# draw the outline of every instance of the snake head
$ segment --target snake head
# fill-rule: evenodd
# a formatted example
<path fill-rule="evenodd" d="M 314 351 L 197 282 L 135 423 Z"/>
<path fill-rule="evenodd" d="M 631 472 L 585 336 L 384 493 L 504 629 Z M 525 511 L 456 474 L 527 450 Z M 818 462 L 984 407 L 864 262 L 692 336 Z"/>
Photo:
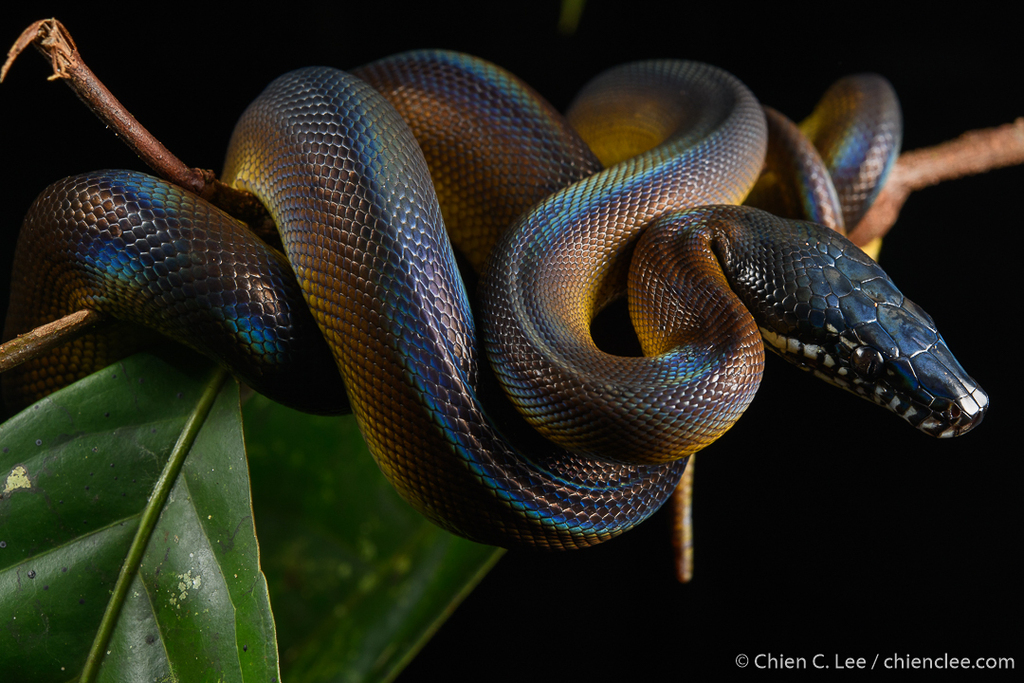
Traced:
<path fill-rule="evenodd" d="M 990 402 L 985 391 L 969 376 L 950 351 L 931 317 L 919 306 L 904 296 L 880 266 L 844 237 L 824 227 L 805 222 L 779 219 L 751 209 L 740 209 L 753 236 L 745 243 L 733 243 L 725 257 L 734 261 L 730 283 L 751 310 L 768 346 L 791 362 L 825 380 L 892 411 L 923 432 L 942 439 L 962 435 L 981 422 Z M 748 294 L 761 291 L 761 304 Z"/>
<path fill-rule="evenodd" d="M 778 335 L 762 328 L 762 332 L 771 347 L 789 360 L 802 365 L 824 380 L 861 396 L 892 411 L 923 432 L 939 438 L 948 438 L 964 434 L 981 422 L 989 404 L 988 395 L 966 372 L 951 352 L 932 319 L 923 309 L 902 294 L 879 266 L 865 256 L 861 260 L 846 250 L 843 258 L 836 258 L 833 266 L 823 268 L 820 275 L 833 289 L 837 305 L 823 310 L 824 326 L 819 328 L 813 321 L 822 319 L 822 314 L 812 314 L 798 326 L 812 339 L 806 343 L 798 340 L 805 335 L 789 336 Z"/>
<path fill-rule="evenodd" d="M 965 371 L 953 355 L 929 315 L 915 303 L 906 298 L 886 279 L 861 282 L 858 299 L 863 298 L 875 309 L 873 318 L 867 315 L 840 335 L 838 356 L 844 361 L 831 381 L 841 386 L 844 379 L 849 389 L 891 410 L 925 433 L 941 438 L 957 436 L 967 432 L 982 421 L 989 402 L 987 394 Z"/>
<path fill-rule="evenodd" d="M 953 355 L 928 314 L 916 304 L 902 296 L 889 279 L 864 281 L 842 299 L 839 310 L 847 327 L 837 334 L 827 331 L 828 343 L 800 342 L 798 336 L 785 336 L 761 329 L 769 346 L 791 361 L 811 371 L 823 380 L 852 392 L 892 411 L 923 432 L 939 438 L 949 438 L 966 433 L 981 422 L 988 407 L 988 395 L 966 372 Z"/>

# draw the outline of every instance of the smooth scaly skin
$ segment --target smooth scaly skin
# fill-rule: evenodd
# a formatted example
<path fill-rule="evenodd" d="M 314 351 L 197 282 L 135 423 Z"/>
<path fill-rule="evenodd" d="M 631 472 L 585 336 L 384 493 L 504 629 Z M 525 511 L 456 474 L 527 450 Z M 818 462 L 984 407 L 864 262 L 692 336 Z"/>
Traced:
<path fill-rule="evenodd" d="M 312 69 L 291 73 L 272 84 L 242 117 L 234 134 L 224 178 L 259 194 L 277 222 L 306 299 L 333 349 L 363 435 L 383 471 L 414 506 L 446 528 L 481 541 L 506 545 L 531 544 L 554 547 L 588 545 L 623 530 L 656 509 L 672 489 L 686 463 L 674 463 L 660 468 L 594 464 L 546 446 L 528 454 L 516 453 L 494 427 L 478 401 L 475 331 L 467 300 L 442 223 L 423 158 L 409 130 L 377 93 L 360 81 L 334 70 Z M 309 220 L 324 226 L 310 233 L 303 228 Z M 316 136 L 316 145 L 303 141 Z"/>
<path fill-rule="evenodd" d="M 237 128 L 226 175 L 261 192 L 281 227 L 284 243 L 313 310 L 334 351 L 366 439 L 384 470 L 407 499 L 442 526 L 475 539 L 496 544 L 577 547 L 601 541 L 645 519 L 670 492 L 682 469 L 682 462 L 661 466 L 605 465 L 565 454 L 543 442 L 530 442 L 529 458 L 515 451 L 489 419 L 477 399 L 479 385 L 473 325 L 422 158 L 405 125 L 383 101 L 363 83 L 334 70 L 309 69 L 282 77 L 249 109 Z M 139 229 L 165 221 L 191 222 L 191 216 L 147 216 L 128 208 L 139 188 L 158 182 L 142 176 L 120 194 L 97 189 L 98 214 L 124 219 Z M 604 212 L 613 202 L 592 200 L 595 189 L 626 173 L 622 169 L 567 191 L 559 201 L 575 205 L 577 199 Z M 697 126 L 713 148 L 735 131 L 726 106 L 711 117 L 713 123 L 727 122 L 723 132 L 713 125 Z M 583 285 L 584 319 L 605 295 L 597 275 Z M 624 247 L 605 235 L 600 250 L 620 253 Z M 460 59 L 435 53 L 420 58 L 456 62 Z M 627 247 L 637 230 L 619 230 Z M 128 273 L 138 268 L 129 257 L 123 257 Z M 633 169 L 649 170 L 642 161 Z M 73 222 L 83 218 L 72 210 Z M 740 392 L 740 405 L 749 393 Z"/>
<path fill-rule="evenodd" d="M 11 302 L 5 328 L 6 338 L 84 308 L 145 325 L 220 362 L 250 386 L 306 412 L 334 414 L 348 411 L 342 383 L 335 373 L 325 372 L 333 357 L 304 305 L 285 256 L 262 243 L 241 223 L 184 190 L 142 173 L 114 170 L 66 178 L 45 189 L 27 213 L 13 266 Z M 139 328 L 124 327 L 113 334 L 103 331 L 88 334 L 3 375 L 3 399 L 9 405 L 21 405 L 53 391 L 152 343 L 151 335 L 139 335 Z"/>
<path fill-rule="evenodd" d="M 798 126 L 778 111 L 765 106 L 769 130 L 769 143 L 765 169 L 745 203 L 784 217 L 806 220 L 825 225 L 841 232 L 852 230 L 873 202 L 898 156 L 902 135 L 902 116 L 898 100 L 890 82 L 876 74 L 858 74 L 840 79 L 827 90 L 810 116 Z"/>
<path fill-rule="evenodd" d="M 792 121 L 777 111 L 764 106 L 769 133 L 769 142 L 764 171 L 744 203 L 776 215 L 812 221 L 845 234 L 845 225 L 840 200 L 831 176 L 817 149 Z"/>
<path fill-rule="evenodd" d="M 829 88 L 811 115 L 800 124 L 800 130 L 822 154 L 822 159 L 837 190 L 846 228 L 852 230 L 873 202 L 895 162 L 902 138 L 902 115 L 895 91 L 886 79 L 874 74 L 857 74 L 840 79 Z M 835 125 L 840 120 L 844 125 Z"/>
<path fill-rule="evenodd" d="M 686 112 L 682 117 L 653 117 L 666 122 L 650 139 L 668 138 L 664 143 L 548 198 L 515 225 L 501 240 L 482 286 L 487 349 L 503 386 L 532 426 L 553 441 L 576 452 L 626 461 L 665 462 L 688 456 L 714 441 L 736 421 L 754 395 L 762 373 L 747 361 L 761 353 L 749 340 L 738 345 L 739 362 L 715 364 L 716 372 L 706 373 L 702 362 L 690 368 L 680 356 L 618 358 L 598 350 L 590 335 L 590 323 L 611 291 L 624 289 L 623 263 L 641 230 L 659 214 L 706 204 L 739 203 L 756 180 L 764 156 L 766 133 L 763 112 L 753 95 L 734 77 L 714 67 L 692 62 L 663 61 L 638 63 L 610 70 L 587 85 L 569 115 L 602 160 L 615 159 L 616 152 L 601 152 L 603 137 L 621 138 L 620 129 L 587 131 L 581 121 L 604 120 L 609 110 L 621 108 L 623 88 L 641 92 L 645 110 Z M 724 341 L 716 326 L 708 329 L 707 347 L 721 347 Z M 722 401 L 717 383 L 731 387 L 729 400 Z"/>
<path fill-rule="evenodd" d="M 405 52 L 355 69 L 352 73 L 379 90 L 408 124 L 428 164 L 449 236 L 457 252 L 469 262 L 476 274 L 482 272 L 499 236 L 524 212 L 545 197 L 604 168 L 560 113 L 525 83 L 503 69 L 481 59 L 450 51 Z"/>

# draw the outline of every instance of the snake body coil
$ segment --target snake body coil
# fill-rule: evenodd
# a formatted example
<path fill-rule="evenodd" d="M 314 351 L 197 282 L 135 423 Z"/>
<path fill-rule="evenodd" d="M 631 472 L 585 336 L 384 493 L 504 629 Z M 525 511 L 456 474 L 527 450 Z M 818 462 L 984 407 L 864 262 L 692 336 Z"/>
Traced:
<path fill-rule="evenodd" d="M 427 167 L 439 161 L 426 140 L 427 159 L 396 109 L 365 81 L 329 68 L 303 69 L 278 78 L 246 111 L 235 130 L 223 179 L 258 194 L 277 222 L 288 261 L 342 376 L 360 428 L 381 468 L 406 499 L 432 520 L 457 533 L 486 543 L 566 548 L 590 545 L 626 530 L 655 511 L 672 491 L 691 454 L 727 430 L 748 404 L 760 378 L 761 332 L 779 351 L 794 351 L 830 380 L 887 405 L 928 432 L 949 436 L 978 424 L 988 399 L 949 354 L 929 318 L 899 294 L 877 266 L 841 237 L 809 223 L 786 228 L 754 208 L 720 207 L 677 213 L 697 206 L 740 202 L 760 172 L 765 125 L 759 104 L 736 79 L 710 66 L 658 61 L 611 75 L 669 100 L 684 92 L 703 105 L 664 127 L 668 143 L 554 194 L 521 218 L 502 240 L 482 283 L 488 348 L 507 393 L 543 435 L 586 455 L 576 455 L 537 437 L 506 438 L 519 428 L 486 412 L 475 325 Z M 44 268 L 52 286 L 36 287 L 39 297 L 60 289 L 70 309 L 83 305 L 145 319 L 187 343 L 184 330 L 201 326 L 227 329 L 264 363 L 241 374 L 258 389 L 285 402 L 310 404 L 309 395 L 337 393 L 324 371 L 305 370 L 306 387 L 279 389 L 277 361 L 307 354 L 298 345 L 309 319 L 279 287 L 246 283 L 265 271 L 273 281 L 288 279 L 275 252 L 238 238 L 232 255 L 205 251 L 211 223 L 233 225 L 233 221 L 185 192 L 141 174 L 113 170 L 61 181 L 38 199 L 25 225 L 56 234 L 23 238 L 16 281 Z M 631 287 L 636 320 L 655 310 L 675 310 L 682 325 L 659 318 L 639 332 L 647 350 L 663 355 L 653 359 L 615 358 L 599 352 L 587 334 L 592 317 L 623 285 L 627 259 L 643 227 L 668 211 L 669 239 L 659 227 L 638 248 L 655 262 L 668 253 L 695 253 L 695 260 L 667 279 L 637 267 Z M 530 104 L 528 89 L 488 64 L 452 53 L 418 53 L 364 68 L 360 73 L 381 87 L 404 60 L 423 72 L 460 74 L 441 89 L 478 77 L 498 81 L 512 104 L 548 118 L 550 106 Z M 534 183 L 508 209 L 510 219 L 556 186 L 587 174 L 597 165 L 582 144 L 569 143 L 571 162 L 553 164 L 564 179 Z M 35 308 L 52 315 L 58 306 L 28 302 L 12 308 L 6 334 L 16 333 Z M 457 243 L 479 265 L 495 238 L 489 230 Z M 438 181 L 442 198 L 479 179 L 506 180 L 499 174 Z M 38 365 L 4 384 L 8 394 L 33 385 Z M 137 303 L 113 304 L 116 289 L 132 289 Z M 472 224 L 477 205 L 465 201 L 460 221 Z M 554 139 L 565 127 L 556 121 L 546 128 Z M 315 341 L 309 354 L 322 358 L 326 351 Z M 417 89 L 394 86 L 390 96 Z"/>

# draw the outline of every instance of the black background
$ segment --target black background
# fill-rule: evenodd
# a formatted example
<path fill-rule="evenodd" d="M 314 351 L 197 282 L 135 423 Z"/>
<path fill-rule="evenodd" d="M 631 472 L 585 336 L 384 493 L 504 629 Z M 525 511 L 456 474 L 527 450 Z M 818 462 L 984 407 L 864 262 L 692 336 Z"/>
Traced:
<path fill-rule="evenodd" d="M 1009 656 L 1022 662 L 1020 451 L 1019 350 L 1020 201 L 1024 172 L 1019 168 L 941 185 L 913 196 L 882 253 L 882 263 L 902 290 L 931 313 L 964 366 L 990 393 L 993 405 L 984 425 L 962 439 L 940 442 L 920 434 L 892 416 L 770 359 L 761 391 L 739 425 L 699 457 L 696 487 L 696 579 L 686 587 L 673 582 L 664 518 L 591 551 L 556 555 L 509 552 L 399 679 L 403 682 L 461 675 L 493 680 L 675 677 L 735 669 L 736 655 L 834 656 Z M 587 78 L 624 60 L 669 56 L 712 62 L 738 75 L 766 103 L 801 119 L 831 81 L 850 72 L 878 71 L 892 80 L 905 109 L 905 150 L 938 143 L 969 129 L 997 125 L 1024 114 L 1019 46 L 1012 45 L 1010 17 L 847 14 L 778 16 L 763 7 L 746 16 L 731 6 L 691 12 L 658 3 L 589 3 L 574 37 L 557 34 L 557 3 L 418 3 L 414 9 L 379 0 L 370 7 L 346 2 L 303 13 L 300 7 L 246 15 L 178 5 L 61 7 L 39 3 L 40 11 L 6 10 L 0 42 L 11 42 L 31 20 L 56 14 L 71 29 L 87 62 L 138 118 L 190 165 L 218 169 L 234 122 L 246 104 L 277 74 L 310 63 L 351 67 L 402 50 L 424 47 L 456 48 L 495 61 L 522 77 L 562 109 Z M 5 164 L 0 258 L 9 262 L 20 219 L 37 192 L 59 177 L 100 168 L 144 167 L 85 111 L 63 85 L 46 83 L 47 67 L 35 54 L 26 54 L 0 88 L 0 147 Z"/>

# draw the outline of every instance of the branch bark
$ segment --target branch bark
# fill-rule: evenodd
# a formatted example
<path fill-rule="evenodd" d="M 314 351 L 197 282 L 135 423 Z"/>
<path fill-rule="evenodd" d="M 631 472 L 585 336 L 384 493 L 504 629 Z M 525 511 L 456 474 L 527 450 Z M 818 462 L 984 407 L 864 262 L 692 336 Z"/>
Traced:
<path fill-rule="evenodd" d="M 72 341 L 94 327 L 109 320 L 105 314 L 90 310 L 82 309 L 55 321 L 40 326 L 0 345 L 0 373 L 5 372 L 60 345 Z"/>
<path fill-rule="evenodd" d="M 883 237 L 894 225 L 903 206 L 911 193 L 942 182 L 1024 163 L 1024 116 L 998 127 L 966 132 L 958 138 L 938 145 L 902 153 L 898 159 L 885 185 L 869 211 L 849 235 L 852 241 L 861 246 Z"/>
<path fill-rule="evenodd" d="M 25 29 L 9 51 L 7 59 L 0 69 L 0 83 L 4 79 L 12 64 L 27 47 L 33 46 L 50 62 L 53 72 L 49 80 L 63 80 L 83 103 L 105 124 L 157 175 L 167 181 L 191 191 L 235 217 L 245 222 L 264 239 L 276 240 L 276 231 L 265 209 L 259 201 L 249 193 L 235 189 L 220 182 L 212 170 L 189 167 L 152 135 L 120 102 L 105 86 L 84 62 L 71 35 L 57 19 L 51 18 L 37 21 Z"/>
<path fill-rule="evenodd" d="M 52 18 L 35 22 L 24 31 L 9 51 L 7 60 L 0 70 L 0 81 L 2 81 L 13 62 L 25 48 L 32 44 L 50 62 L 54 73 L 49 79 L 61 79 L 68 83 L 80 100 L 109 127 L 152 169 L 160 176 L 200 195 L 213 177 L 213 172 L 189 168 L 174 155 L 132 116 L 84 63 L 70 34 L 60 22 Z"/>

